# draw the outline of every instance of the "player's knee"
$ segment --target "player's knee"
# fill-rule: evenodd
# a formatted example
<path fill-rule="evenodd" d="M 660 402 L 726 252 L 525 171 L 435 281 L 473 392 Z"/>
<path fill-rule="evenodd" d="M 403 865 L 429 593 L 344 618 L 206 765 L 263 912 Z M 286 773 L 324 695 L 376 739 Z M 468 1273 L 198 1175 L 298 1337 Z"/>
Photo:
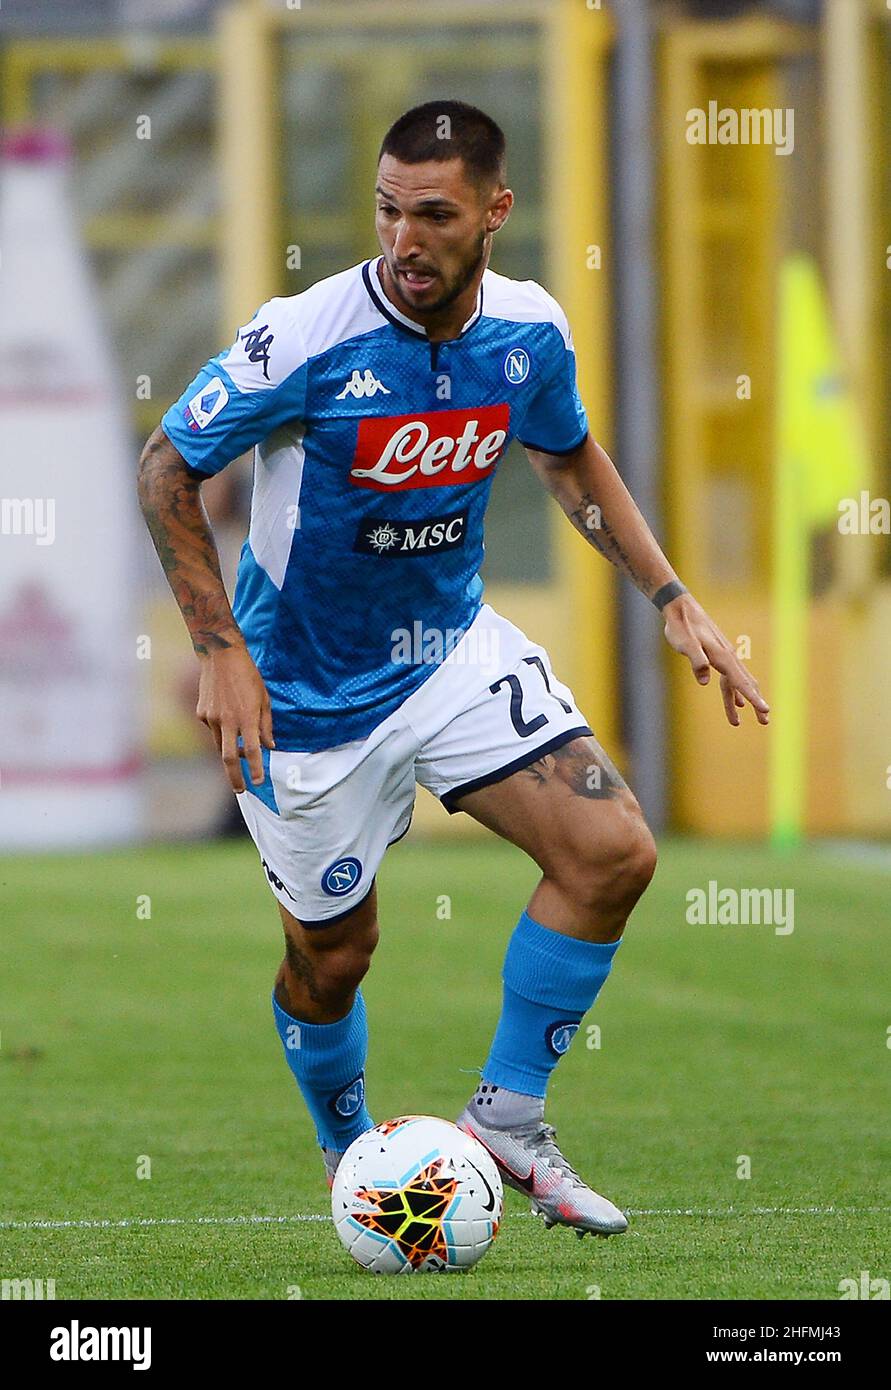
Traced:
<path fill-rule="evenodd" d="M 367 932 L 362 941 L 345 944 L 323 955 L 319 963 L 319 975 L 323 986 L 330 996 L 337 998 L 352 994 L 368 972 L 377 936 L 376 931 L 373 940 Z"/>
<path fill-rule="evenodd" d="M 580 907 L 601 913 L 610 912 L 627 915 L 645 890 L 654 875 L 657 858 L 655 841 L 636 802 L 630 799 L 615 803 L 614 813 L 605 829 L 600 824 L 596 835 L 576 835 L 563 870 L 564 889 Z"/>
<path fill-rule="evenodd" d="M 379 936 L 379 930 L 376 921 L 366 925 L 361 934 L 343 941 L 336 946 L 318 951 L 317 972 L 320 985 L 330 999 L 340 999 L 352 994 L 367 974 Z"/>
<path fill-rule="evenodd" d="M 308 996 L 312 1003 L 327 1010 L 338 1011 L 346 1006 L 369 969 L 373 953 L 379 938 L 379 928 L 376 920 L 370 920 L 349 935 L 341 933 L 327 937 L 325 928 L 304 932 L 298 941 L 293 933 L 286 936 L 286 951 L 280 977 L 284 980 L 289 995 Z"/>

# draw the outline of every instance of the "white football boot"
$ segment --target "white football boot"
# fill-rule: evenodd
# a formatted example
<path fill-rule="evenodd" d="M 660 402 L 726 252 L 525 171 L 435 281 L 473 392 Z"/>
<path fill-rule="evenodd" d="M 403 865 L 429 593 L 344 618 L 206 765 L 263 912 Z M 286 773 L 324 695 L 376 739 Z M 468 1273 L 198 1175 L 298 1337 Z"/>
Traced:
<path fill-rule="evenodd" d="M 491 1154 L 506 1184 L 530 1196 L 532 1213 L 543 1216 L 545 1226 L 564 1225 L 574 1228 L 580 1240 L 587 1233 L 605 1237 L 624 1232 L 628 1225 L 626 1217 L 614 1204 L 588 1187 L 568 1162 L 557 1145 L 555 1127 L 540 1120 L 510 1129 L 501 1129 L 485 1126 L 467 1105 L 456 1122 L 458 1127 L 476 1139 Z"/>
<path fill-rule="evenodd" d="M 329 1192 L 333 1187 L 334 1179 L 341 1160 L 343 1156 L 343 1152 L 327 1148 L 322 1146 L 321 1150 L 324 1162 L 326 1178 L 326 1182 Z"/>

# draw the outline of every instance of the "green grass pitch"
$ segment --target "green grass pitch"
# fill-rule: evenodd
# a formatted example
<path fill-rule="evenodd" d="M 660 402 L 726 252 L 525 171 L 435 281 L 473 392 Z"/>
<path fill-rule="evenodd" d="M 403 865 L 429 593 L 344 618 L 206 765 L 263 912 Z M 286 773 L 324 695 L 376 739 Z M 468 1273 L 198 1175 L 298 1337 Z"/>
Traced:
<path fill-rule="evenodd" d="M 882 866 L 804 850 L 780 858 L 759 847 L 666 841 L 654 883 L 635 912 L 607 985 L 553 1079 L 547 1113 L 569 1158 L 596 1187 L 632 1213 L 624 1237 L 580 1242 L 567 1230 L 545 1231 L 518 1193 L 508 1192 L 503 1226 L 491 1251 L 473 1272 L 449 1277 L 376 1278 L 353 1266 L 332 1230 L 320 1156 L 273 1026 L 268 995 L 281 952 L 277 915 L 252 846 L 246 842 L 156 848 L 86 857 L 19 858 L 0 862 L 0 973 L 4 982 L 0 1028 L 0 1276 L 55 1279 L 56 1298 L 408 1299 L 837 1298 L 840 1279 L 891 1277 L 890 999 L 886 921 L 891 880 Z M 370 1017 L 369 1102 L 375 1119 L 421 1111 L 454 1118 L 473 1087 L 497 1018 L 503 948 L 538 874 L 520 852 L 500 843 L 428 845 L 410 839 L 391 849 L 378 878 L 382 939 L 364 987 Z M 713 879 L 723 886 L 795 888 L 795 930 L 779 936 L 768 926 L 693 926 L 686 922 L 686 892 Z M 450 919 L 436 913 L 443 893 L 451 897 Z M 137 915 L 141 894 L 150 896 L 150 919 Z"/>

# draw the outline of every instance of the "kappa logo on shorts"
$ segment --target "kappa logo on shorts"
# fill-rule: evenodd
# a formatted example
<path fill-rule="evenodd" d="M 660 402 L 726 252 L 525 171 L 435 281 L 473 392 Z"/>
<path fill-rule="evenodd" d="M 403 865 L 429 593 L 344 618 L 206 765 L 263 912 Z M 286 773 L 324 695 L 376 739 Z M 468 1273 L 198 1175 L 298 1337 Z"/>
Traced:
<path fill-rule="evenodd" d="M 328 1102 L 329 1109 L 339 1117 L 349 1118 L 357 1114 L 364 1104 L 365 1092 L 364 1072 L 362 1072 L 332 1097 Z"/>
<path fill-rule="evenodd" d="M 342 896 L 351 891 L 359 881 L 363 871 L 361 861 L 353 856 L 346 856 L 333 862 L 324 872 L 321 879 L 322 890 L 328 895 L 337 897 Z"/>
<path fill-rule="evenodd" d="M 285 892 L 295 903 L 297 900 L 280 878 L 271 868 L 265 859 L 261 859 L 262 866 L 271 885 L 281 891 Z"/>
<path fill-rule="evenodd" d="M 463 546 L 466 533 L 467 509 L 459 513 L 430 517 L 409 521 L 389 519 L 380 517 L 366 517 L 358 527 L 353 547 L 354 552 L 366 553 L 390 557 L 421 555 L 443 552 Z"/>
<path fill-rule="evenodd" d="M 573 1021 L 560 1021 L 549 1025 L 546 1031 L 546 1041 L 550 1050 L 558 1057 L 566 1053 L 580 1025 Z"/>

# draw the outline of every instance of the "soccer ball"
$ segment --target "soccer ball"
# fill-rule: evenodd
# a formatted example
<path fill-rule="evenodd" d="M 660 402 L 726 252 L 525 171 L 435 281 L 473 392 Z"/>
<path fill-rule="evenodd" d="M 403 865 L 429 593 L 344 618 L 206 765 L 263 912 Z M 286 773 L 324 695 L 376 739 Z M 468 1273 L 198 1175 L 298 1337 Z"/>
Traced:
<path fill-rule="evenodd" d="M 366 1131 L 350 1145 L 339 1164 L 332 1188 L 332 1214 L 337 1232 L 346 1249 L 361 1266 L 375 1273 L 445 1272 L 470 1269 L 484 1255 L 497 1233 L 503 1210 L 503 1191 L 500 1176 L 492 1158 L 477 1141 L 446 1120 L 430 1116 L 412 1115 L 395 1118 Z"/>

